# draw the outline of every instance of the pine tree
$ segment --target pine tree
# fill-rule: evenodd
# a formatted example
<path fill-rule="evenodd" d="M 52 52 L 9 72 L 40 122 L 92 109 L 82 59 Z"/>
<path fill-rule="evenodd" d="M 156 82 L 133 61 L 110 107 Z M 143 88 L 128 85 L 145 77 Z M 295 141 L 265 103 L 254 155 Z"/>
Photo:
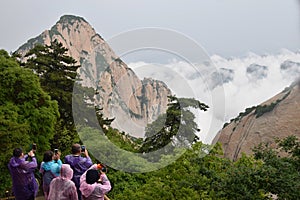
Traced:
<path fill-rule="evenodd" d="M 70 145 L 74 142 L 78 142 L 79 139 L 76 133 L 72 112 L 72 96 L 73 88 L 77 75 L 77 69 L 81 66 L 76 64 L 75 59 L 67 55 L 68 49 L 64 47 L 61 43 L 56 40 L 53 40 L 50 45 L 44 45 L 38 44 L 25 55 L 27 62 L 23 63 L 24 67 L 31 69 L 39 76 L 42 88 L 50 95 L 52 99 L 58 101 L 59 108 L 60 118 L 56 126 L 56 133 L 52 142 L 52 146 L 57 147 L 61 147 L 62 144 L 66 145 Z"/>
<path fill-rule="evenodd" d="M 87 113 L 88 116 L 93 116 L 96 112 L 96 119 L 88 118 L 93 120 L 88 122 L 88 124 L 96 128 L 99 123 L 102 129 L 105 126 L 109 126 L 113 119 L 104 119 L 102 113 L 93 102 L 95 93 L 93 88 L 88 88 L 81 85 L 77 76 L 77 69 L 81 66 L 76 64 L 75 59 L 67 55 L 68 49 L 64 47 L 61 43 L 55 40 L 49 45 L 37 45 L 26 54 L 27 62 L 22 64 L 27 68 L 32 69 L 40 78 L 41 85 L 46 92 L 49 93 L 52 99 L 58 101 L 60 118 L 56 126 L 56 133 L 51 146 L 64 150 L 72 145 L 72 143 L 76 143 L 80 142 L 74 122 L 74 116 L 81 125 L 86 125 L 85 119 L 82 116 L 82 112 Z M 72 105 L 79 109 L 73 113 Z M 74 84 L 76 84 L 76 94 L 73 93 Z M 71 102 L 73 98 L 74 102 Z"/>
<path fill-rule="evenodd" d="M 49 45 L 37 45 L 27 53 L 25 57 L 28 58 L 25 67 L 29 68 L 36 72 L 40 78 L 41 85 L 46 92 L 49 93 L 52 98 L 58 102 L 59 106 L 60 116 L 63 121 L 67 127 L 73 126 L 72 107 L 72 97 L 73 87 L 77 74 L 76 70 L 80 67 L 80 65 L 76 65 L 76 61 L 71 57 L 67 55 L 68 49 L 64 47 L 61 43 L 55 40 Z"/>
<path fill-rule="evenodd" d="M 187 108 L 191 107 L 206 111 L 209 107 L 203 103 L 191 98 L 178 98 L 174 96 L 169 96 L 169 101 L 168 108 L 166 114 L 159 116 L 157 120 L 150 124 L 146 127 L 145 139 L 140 150 L 142 152 L 148 152 L 157 150 L 164 147 L 169 143 L 172 142 L 174 146 L 181 146 L 179 145 L 188 146 L 199 139 L 195 133 L 200 131 L 196 123 L 194 122 L 195 118 L 194 114 Z"/>

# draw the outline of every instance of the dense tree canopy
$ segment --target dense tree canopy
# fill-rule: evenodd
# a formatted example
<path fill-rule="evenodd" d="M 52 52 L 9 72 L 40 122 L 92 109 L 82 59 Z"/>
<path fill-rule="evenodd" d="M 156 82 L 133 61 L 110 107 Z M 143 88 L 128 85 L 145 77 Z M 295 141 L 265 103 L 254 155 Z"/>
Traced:
<path fill-rule="evenodd" d="M 113 199 L 162 199 L 204 199 L 208 200 L 217 199 L 243 199 L 247 200 L 270 199 L 271 196 L 275 196 L 279 199 L 289 199 L 297 200 L 300 195 L 300 180 L 299 157 L 292 152 L 298 152 L 300 148 L 298 140 L 294 137 L 288 137 L 278 141 L 278 148 L 284 150 L 283 146 L 288 147 L 287 157 L 281 157 L 278 149 L 273 149 L 269 147 L 260 148 L 256 148 L 254 156 L 248 156 L 244 155 L 236 161 L 232 161 L 222 157 L 222 150 L 220 144 L 216 144 L 213 148 L 200 142 L 195 143 L 183 156 L 171 165 L 156 171 L 150 173 L 136 174 L 125 173 L 120 171 L 110 171 L 108 175 L 114 184 L 114 189 L 108 195 Z"/>
<path fill-rule="evenodd" d="M 50 45 L 42 45 L 38 44 L 26 54 L 27 62 L 22 64 L 27 68 L 31 69 L 39 76 L 41 84 L 44 90 L 50 94 L 51 98 L 57 101 L 59 106 L 60 118 L 56 126 L 56 133 L 53 140 L 51 141 L 52 147 L 61 149 L 62 151 L 67 152 L 72 144 L 80 142 L 74 122 L 74 117 L 81 118 L 82 113 L 93 116 L 95 112 L 97 117 L 94 121 L 89 121 L 89 125 L 96 126 L 100 123 L 100 126 L 109 125 L 113 119 L 104 119 L 100 109 L 92 103 L 88 104 L 87 102 L 92 102 L 95 94 L 94 89 L 85 87 L 75 82 L 77 78 L 78 82 L 77 72 L 76 72 L 80 65 L 76 65 L 76 61 L 72 57 L 68 56 L 68 49 L 64 47 L 61 43 L 56 40 L 53 40 Z M 73 112 L 72 105 L 77 108 L 77 112 Z M 75 83 L 77 92 L 73 94 L 74 85 Z M 84 119 L 81 119 L 80 124 L 85 125 Z"/>
<path fill-rule="evenodd" d="M 52 146 L 56 148 L 61 148 L 65 151 L 65 147 L 69 147 L 73 142 L 80 142 L 75 129 L 74 122 L 72 112 L 72 95 L 74 83 L 77 76 L 76 70 L 80 67 L 76 65 L 76 61 L 71 57 L 67 55 L 68 49 L 64 47 L 61 43 L 56 40 L 53 40 L 50 45 L 44 45 L 38 44 L 26 54 L 25 58 L 27 59 L 26 63 L 21 64 L 27 68 L 31 69 L 39 76 L 42 88 L 51 96 L 51 98 L 57 101 L 59 106 L 60 119 L 56 125 L 56 133 L 52 142 Z"/>
<path fill-rule="evenodd" d="M 72 110 L 71 106 L 73 87 L 77 73 L 76 71 L 79 66 L 73 58 L 67 55 L 68 50 L 62 44 L 55 40 L 49 45 L 37 45 L 26 54 L 27 61 L 24 66 L 31 69 L 39 75 L 41 84 L 44 90 L 49 93 L 51 97 L 57 101 L 59 105 L 59 109 L 61 117 L 66 125 L 72 126 L 73 122 L 72 114 Z"/>
<path fill-rule="evenodd" d="M 6 51 L 2 50 L 0 52 L 0 134 L 0 140 L 1 142 L 0 151 L 5 153 L 0 153 L 0 169 L 3 173 L 0 177 L 0 190 L 2 191 L 10 185 L 10 179 L 8 174 L 7 163 L 12 154 L 13 149 L 17 147 L 21 147 L 26 151 L 30 149 L 30 144 L 34 142 L 38 144 L 38 149 L 42 152 L 50 148 L 49 140 L 53 137 L 56 122 L 59 115 L 57 102 L 52 100 L 49 95 L 44 92 L 41 87 L 37 76 L 33 74 L 31 70 L 20 67 L 16 60 L 10 57 Z"/>

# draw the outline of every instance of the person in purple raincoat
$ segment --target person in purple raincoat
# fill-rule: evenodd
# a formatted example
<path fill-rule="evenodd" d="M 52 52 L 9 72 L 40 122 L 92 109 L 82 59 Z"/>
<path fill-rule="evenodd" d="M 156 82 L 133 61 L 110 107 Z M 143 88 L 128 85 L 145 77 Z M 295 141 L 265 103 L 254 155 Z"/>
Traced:
<path fill-rule="evenodd" d="M 35 196 L 37 195 L 38 189 L 38 185 L 35 178 L 34 173 L 34 172 L 37 167 L 37 161 L 34 153 L 32 149 L 28 154 L 24 155 L 24 154 L 21 148 L 15 148 L 13 151 L 13 156 L 10 160 L 8 166 L 12 178 L 13 186 L 13 192 L 16 200 L 34 200 Z M 29 158 L 31 158 L 31 161 L 28 161 Z"/>
<path fill-rule="evenodd" d="M 72 153 L 73 154 L 65 156 L 64 163 L 70 165 L 74 172 L 73 175 L 72 180 L 75 184 L 76 188 L 77 188 L 78 198 L 80 200 L 82 199 L 81 191 L 79 190 L 80 184 L 80 178 L 83 173 L 92 166 L 93 163 L 92 162 L 88 154 L 88 152 L 85 148 L 83 152 L 79 144 L 73 144 L 71 149 Z M 85 157 L 81 156 L 82 153 L 83 155 L 84 153 Z"/>

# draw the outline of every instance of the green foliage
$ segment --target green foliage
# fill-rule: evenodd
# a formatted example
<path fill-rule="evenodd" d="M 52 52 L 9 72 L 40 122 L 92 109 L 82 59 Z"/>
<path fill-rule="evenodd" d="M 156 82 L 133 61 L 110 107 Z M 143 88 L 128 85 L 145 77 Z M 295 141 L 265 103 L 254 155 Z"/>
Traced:
<path fill-rule="evenodd" d="M 261 195 L 261 191 L 263 191 L 262 186 L 263 177 L 260 176 L 262 163 L 260 161 L 256 161 L 254 158 L 243 155 L 237 162 L 233 163 L 226 169 L 226 173 L 223 179 L 218 180 L 218 188 L 214 187 L 215 191 L 218 191 L 217 194 L 218 197 L 224 197 L 230 199 L 264 199 L 264 196 Z"/>
<path fill-rule="evenodd" d="M 72 104 L 71 102 L 74 83 L 77 73 L 76 71 L 79 66 L 74 64 L 77 62 L 71 57 L 67 55 L 67 49 L 63 47 L 62 43 L 60 43 L 56 40 L 49 45 L 37 45 L 26 54 L 26 56 L 28 59 L 26 63 L 25 62 L 25 67 L 33 70 L 40 78 L 41 85 L 45 91 L 49 93 L 52 98 L 58 102 L 61 118 L 67 126 L 73 126 L 72 109 Z"/>
<path fill-rule="evenodd" d="M 136 152 L 137 153 L 140 146 L 135 142 L 131 139 L 134 139 L 128 135 L 123 135 L 117 130 L 110 127 L 105 131 L 105 133 L 106 137 L 115 145 L 119 147 L 124 150 L 132 152 Z"/>
<path fill-rule="evenodd" d="M 230 120 L 230 122 L 235 121 L 233 122 L 237 122 L 239 121 L 245 116 L 252 112 L 252 111 L 258 107 L 254 106 L 250 108 L 246 108 L 244 112 L 239 113 L 239 115 L 235 118 Z M 224 128 L 230 124 L 228 123 L 226 123 L 223 125 L 223 129 Z"/>
<path fill-rule="evenodd" d="M 205 199 L 269 199 L 272 194 L 277 196 L 280 199 L 298 199 L 300 181 L 299 168 L 297 169 L 299 162 L 293 162 L 298 157 L 293 155 L 290 149 L 299 149 L 299 142 L 293 137 L 289 137 L 285 139 L 278 141 L 279 149 L 284 150 L 283 145 L 291 157 L 280 157 L 275 153 L 277 149 L 272 149 L 266 145 L 261 145 L 255 151 L 255 156 L 247 156 L 243 154 L 241 158 L 236 161 L 232 161 L 222 157 L 222 150 L 220 144 L 213 146 L 203 144 L 200 142 L 193 144 L 192 148 L 186 151 L 178 160 L 164 168 L 150 173 L 135 174 L 112 170 L 107 174 L 114 184 L 114 189 L 107 195 L 112 199 Z M 257 157 L 258 153 L 264 157 Z"/>
<path fill-rule="evenodd" d="M 68 50 L 61 43 L 56 40 L 53 40 L 50 45 L 37 45 L 26 54 L 27 62 L 22 64 L 27 68 L 32 69 L 37 74 L 40 79 L 41 85 L 45 91 L 49 93 L 52 99 L 58 101 L 60 117 L 55 127 L 56 132 L 51 143 L 52 148 L 59 148 L 63 154 L 69 152 L 70 146 L 74 143 L 81 143 L 74 123 L 74 118 L 76 118 L 78 124 L 85 125 L 87 120 L 82 116 L 94 116 L 96 111 L 96 119 L 93 117 L 88 117 L 88 119 L 93 119 L 88 122 L 92 127 L 102 126 L 109 126 L 113 119 L 104 119 L 100 109 L 93 104 L 93 100 L 95 93 L 92 88 L 83 87 L 79 82 L 80 80 L 74 86 L 77 75 L 77 70 L 79 66 L 73 58 L 67 55 Z M 64 16 L 62 20 L 69 20 L 69 16 Z M 72 106 L 76 107 L 75 111 L 73 112 Z M 76 92 L 72 93 L 74 88 L 76 88 Z"/>
<path fill-rule="evenodd" d="M 297 137 L 292 135 L 293 136 L 288 136 L 288 137 L 282 140 L 278 139 L 277 140 L 278 147 L 280 148 L 291 156 L 293 159 L 298 160 L 300 159 L 300 142 Z"/>
<path fill-rule="evenodd" d="M 26 54 L 27 62 L 22 64 L 26 67 L 30 69 L 37 74 L 40 80 L 43 90 L 47 92 L 51 97 L 53 99 L 57 101 L 59 106 L 60 119 L 56 125 L 56 132 L 52 141 L 51 142 L 53 148 L 59 148 L 64 151 L 67 146 L 65 145 L 79 140 L 77 134 L 74 124 L 72 112 L 72 95 L 74 83 L 77 75 L 76 71 L 80 65 L 76 65 L 76 61 L 71 57 L 67 55 L 67 49 L 63 47 L 62 43 L 60 43 L 56 40 L 49 45 L 44 46 L 39 44 L 34 47 Z"/>
<path fill-rule="evenodd" d="M 109 197 L 113 199 L 192 199 L 211 199 L 205 189 L 207 182 L 199 176 L 199 168 L 195 161 L 199 156 L 203 156 L 200 152 L 207 146 L 200 143 L 196 143 L 191 150 L 189 150 L 178 160 L 172 164 L 166 167 L 156 171 L 148 173 L 134 174 L 117 171 L 111 171 L 109 176 L 114 185 L 113 191 L 109 193 Z"/>
<path fill-rule="evenodd" d="M 61 151 L 62 155 L 63 156 L 69 154 L 71 149 L 72 144 L 76 143 L 80 143 L 80 139 L 75 128 L 75 126 L 72 130 L 71 127 L 68 129 L 62 124 L 64 124 L 62 120 L 63 119 L 59 119 L 56 124 L 55 127 L 55 136 L 50 140 L 51 148 L 52 150 L 57 148 L 58 149 Z"/>
<path fill-rule="evenodd" d="M 85 125 L 86 123 L 84 116 L 94 116 L 96 111 L 96 118 L 94 121 L 94 117 L 88 117 L 88 119 L 93 119 L 93 121 L 89 121 L 89 125 L 96 127 L 100 125 L 103 129 L 104 126 L 109 126 L 113 119 L 104 119 L 100 109 L 92 103 L 86 103 L 88 102 L 92 102 L 95 94 L 94 90 L 91 88 L 83 87 L 78 83 L 74 86 L 77 75 L 77 70 L 79 66 L 73 58 L 67 55 L 68 50 L 61 43 L 56 40 L 53 40 L 50 45 L 37 45 L 26 54 L 27 62 L 22 64 L 27 68 L 32 69 L 38 76 L 44 90 L 50 94 L 51 98 L 57 101 L 59 106 L 60 119 L 58 121 L 55 127 L 56 132 L 53 139 L 50 141 L 52 149 L 55 148 L 59 148 L 63 154 L 68 154 L 71 146 L 74 143 L 81 143 L 74 122 L 74 118 L 76 118 L 78 124 Z M 77 108 L 73 113 L 72 105 Z M 69 20 L 68 15 L 63 20 Z M 72 93 L 74 88 L 76 88 L 76 92 Z"/>
<path fill-rule="evenodd" d="M 78 129 L 78 133 L 81 139 L 92 154 L 96 158 L 101 159 L 100 161 L 112 167 L 118 166 L 122 166 L 122 170 L 123 169 L 127 171 L 131 170 L 132 171 L 141 171 L 141 169 L 146 169 L 149 171 L 154 166 L 143 158 L 136 156 L 130 151 L 136 152 L 134 144 L 130 142 L 125 141 L 121 134 L 117 133 L 115 129 L 109 129 L 106 134 L 101 130 L 96 129 L 91 127 L 85 127 L 83 126 Z M 114 138 L 110 141 L 108 137 L 120 135 L 120 137 Z"/>
<path fill-rule="evenodd" d="M 59 116 L 57 102 L 50 99 L 50 96 L 45 93 L 40 86 L 39 79 L 28 69 L 21 68 L 15 59 L 10 57 L 6 51 L 2 50 L 0 52 L 0 115 L 0 136 L 1 144 L 0 151 L 5 153 L 0 155 L 0 170 L 4 173 L 0 178 L 0 193 L 11 186 L 11 180 L 6 166 L 12 154 L 13 149 L 17 147 L 22 147 L 26 151 L 30 150 L 30 144 L 34 142 L 38 144 L 38 151 L 42 152 L 50 148 L 49 140 L 53 137 L 56 121 Z M 38 155 L 38 159 L 40 159 L 41 155 Z"/>
<path fill-rule="evenodd" d="M 300 148 L 298 139 L 294 136 L 289 136 L 283 139 L 276 139 L 276 146 L 272 148 L 266 144 L 262 144 L 257 147 L 253 149 L 255 158 L 264 161 L 263 170 L 264 174 L 263 175 L 265 179 L 265 185 L 264 183 L 265 190 L 270 192 L 273 194 L 278 194 L 279 199 L 297 199 L 300 195 L 300 178 L 299 155 L 298 153 Z"/>
<path fill-rule="evenodd" d="M 257 118 L 268 112 L 270 112 L 274 109 L 276 105 L 282 101 L 290 94 L 290 90 L 285 89 L 284 91 L 287 93 L 280 99 L 275 100 L 277 101 L 270 103 L 272 104 L 266 105 L 260 106 L 260 105 L 256 107 L 255 114 L 256 114 L 256 118 Z"/>
<path fill-rule="evenodd" d="M 194 120 L 196 116 L 187 108 L 193 108 L 202 110 L 206 111 L 208 108 L 208 106 L 194 99 L 183 98 L 179 98 L 179 99 L 174 96 L 169 96 L 169 102 L 167 111 L 151 124 L 147 125 L 146 129 L 145 138 L 140 149 L 140 152 L 149 152 L 157 150 L 167 146 L 166 145 L 173 142 L 173 146 L 190 146 L 191 144 L 199 139 L 195 133 L 199 131 L 198 127 Z M 171 147 L 165 150 L 167 154 L 174 150 L 171 145 Z"/>
<path fill-rule="evenodd" d="M 230 123 L 234 121 L 235 122 L 239 122 L 242 118 L 250 113 L 254 110 L 255 110 L 254 113 L 256 115 L 256 119 L 257 118 L 265 114 L 266 113 L 271 112 L 276 106 L 277 105 L 287 97 L 290 93 L 292 87 L 288 87 L 283 90 L 284 91 L 282 92 L 286 94 L 280 99 L 275 100 L 277 101 L 270 103 L 272 104 L 267 105 L 263 105 L 253 106 L 249 108 L 247 108 L 246 107 L 245 112 L 238 113 L 240 114 L 235 118 L 230 120 Z M 224 124 L 223 127 L 224 128 L 230 124 L 228 122 Z"/>
<path fill-rule="evenodd" d="M 269 105 L 257 106 L 256 111 L 255 109 L 256 118 L 257 118 L 268 112 L 272 111 L 275 107 L 277 104 L 273 102 L 274 103 L 272 103 Z"/>

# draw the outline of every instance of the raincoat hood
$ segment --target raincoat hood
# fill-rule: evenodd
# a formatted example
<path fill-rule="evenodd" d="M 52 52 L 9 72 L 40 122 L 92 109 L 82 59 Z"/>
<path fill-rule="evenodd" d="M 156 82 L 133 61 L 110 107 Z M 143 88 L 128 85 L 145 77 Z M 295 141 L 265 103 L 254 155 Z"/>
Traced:
<path fill-rule="evenodd" d="M 71 181 L 71 179 L 73 175 L 73 171 L 70 166 L 71 165 L 66 164 L 62 164 L 61 169 L 61 176 L 57 177 L 52 180 L 50 184 L 50 188 L 48 198 L 48 200 L 78 200 L 78 197 L 76 187 L 73 181 Z"/>
<path fill-rule="evenodd" d="M 73 176 L 73 171 L 69 164 L 62 164 L 61 169 L 61 177 L 66 179 L 71 180 Z"/>

